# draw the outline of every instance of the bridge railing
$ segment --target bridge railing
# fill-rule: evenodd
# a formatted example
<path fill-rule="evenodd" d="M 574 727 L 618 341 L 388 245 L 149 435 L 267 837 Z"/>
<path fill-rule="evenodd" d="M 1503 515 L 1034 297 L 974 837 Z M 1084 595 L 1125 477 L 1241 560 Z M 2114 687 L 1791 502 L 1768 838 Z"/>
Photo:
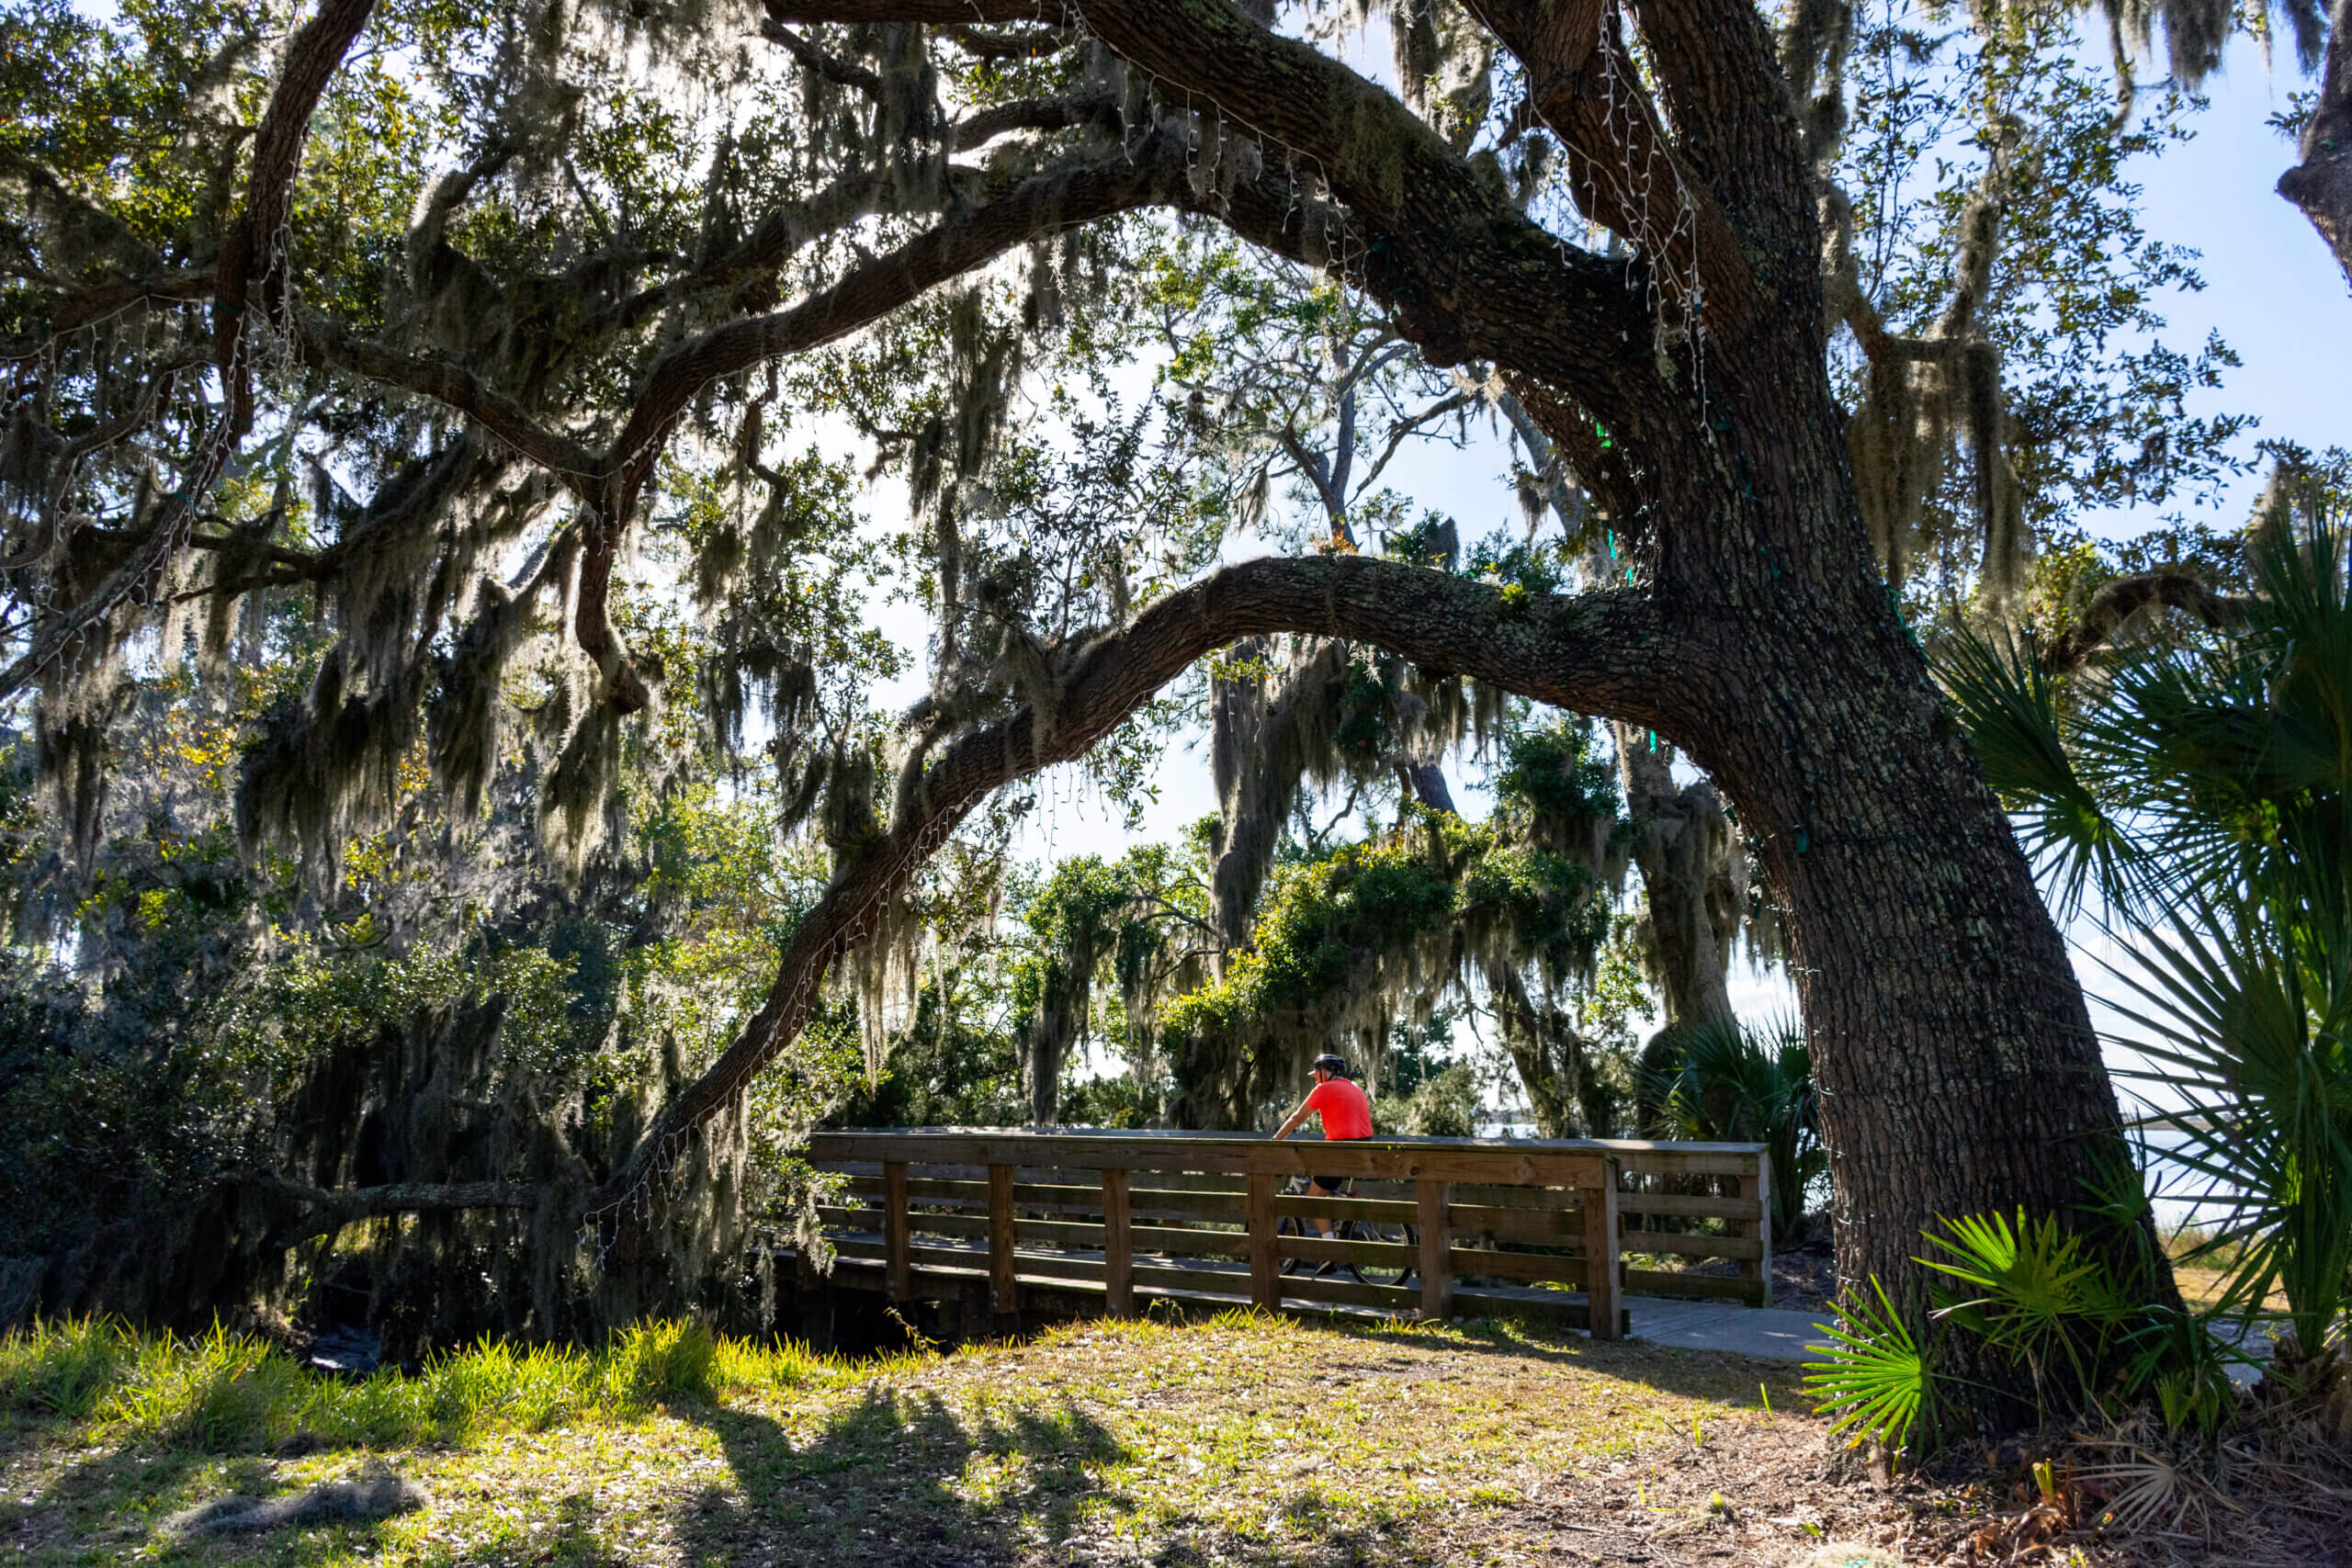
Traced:
<path fill-rule="evenodd" d="M 1467 1306 L 1548 1308 L 1604 1339 L 1619 1336 L 1625 1293 L 1707 1294 L 1767 1305 L 1770 1298 L 1770 1163 L 1762 1145 L 1573 1140 L 1272 1140 L 1254 1134 L 971 1129 L 871 1129 L 814 1134 L 811 1163 L 845 1179 L 844 1201 L 819 1210 L 845 1284 L 877 1284 L 898 1303 L 950 1293 L 982 1280 L 997 1313 L 1019 1311 L 1023 1288 L 1102 1293 L 1109 1313 L 1129 1316 L 1147 1296 L 1263 1306 L 1351 1306 L 1443 1318 Z M 1734 1259 L 1738 1273 L 1726 1277 L 1626 1267 L 1627 1253 Z M 1291 1190 L 1307 1175 L 1355 1179 L 1351 1198 Z M 1338 1236 L 1318 1235 L 1316 1220 L 1332 1221 Z"/>

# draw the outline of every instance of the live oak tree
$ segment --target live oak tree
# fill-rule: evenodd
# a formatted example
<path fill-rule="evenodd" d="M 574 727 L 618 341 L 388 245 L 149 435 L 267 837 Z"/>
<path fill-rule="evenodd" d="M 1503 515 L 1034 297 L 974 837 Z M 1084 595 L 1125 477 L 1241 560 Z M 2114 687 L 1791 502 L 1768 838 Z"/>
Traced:
<path fill-rule="evenodd" d="M 742 1137 L 745 1092 L 804 1028 L 842 959 L 886 967 L 910 923 L 902 895 L 928 855 L 1004 785 L 1097 750 L 1201 657 L 1251 637 L 1299 633 L 1382 649 L 1420 669 L 1654 733 L 1705 772 L 1736 812 L 1781 906 L 1834 1156 L 1841 1273 L 1901 1282 L 1931 1216 L 2014 1208 L 2065 1213 L 2126 1157 L 2113 1097 L 2062 942 L 1887 590 L 1829 368 L 1828 329 L 1853 313 L 1826 252 L 1818 81 L 1842 12 L 1798 6 L 1786 34 L 1740 0 L 1403 6 L 1400 38 L 1490 54 L 1496 73 L 1407 81 L 1418 109 L 1257 12 L 1214 0 L 772 0 L 753 15 L 718 6 L 554 7 L 469 19 L 438 8 L 330 0 L 291 30 L 276 12 L 127 6 L 144 49 L 125 62 L 86 22 L 48 6 L 12 14 L 11 83 L 29 107 L 0 149 L 11 196 L 6 571 L 16 646 L 0 693 L 29 694 L 46 771 L 77 800 L 96 789 L 116 663 L 152 624 L 222 650 L 237 601 L 287 587 L 312 592 L 336 638 L 307 695 L 275 711 L 246 762 L 247 831 L 296 837 L 320 858 L 382 806 L 400 761 L 421 753 L 460 808 L 473 806 L 508 734 L 501 688 L 560 628 L 540 815 L 570 864 L 593 849 L 618 749 L 679 681 L 703 683 L 720 711 L 762 701 L 790 804 L 818 819 L 835 863 L 739 1038 L 672 1097 L 594 1192 L 499 1193 L 584 1225 L 609 1279 L 658 1243 L 665 1203 L 711 1201 Z M 1617 571 L 1582 592 L 1544 594 L 1345 550 L 1224 565 L 1184 496 L 1109 479 L 1065 487 L 1069 519 L 1017 540 L 989 483 L 1019 378 L 1081 367 L 1109 343 L 1129 232 L 1148 213 L 1178 214 L 1366 296 L 1428 367 L 1481 367 L 1571 472 L 1616 549 Z M 922 591 L 934 613 L 933 690 L 880 744 L 820 719 L 831 674 L 793 586 L 808 485 L 781 434 L 813 410 L 847 421 L 914 480 Z M 687 521 L 690 584 L 721 631 L 703 668 L 676 668 L 627 634 L 625 571 L 670 495 L 701 483 L 718 499 Z M 313 1199 L 331 1217 L 467 1200 L 376 1188 Z M 1540 145 L 1570 207 L 1527 203 L 1512 181 Z M 306 468 L 356 500 L 304 506 L 294 492 Z M 1974 402 L 1955 422 L 1983 447 L 1993 427 Z"/>

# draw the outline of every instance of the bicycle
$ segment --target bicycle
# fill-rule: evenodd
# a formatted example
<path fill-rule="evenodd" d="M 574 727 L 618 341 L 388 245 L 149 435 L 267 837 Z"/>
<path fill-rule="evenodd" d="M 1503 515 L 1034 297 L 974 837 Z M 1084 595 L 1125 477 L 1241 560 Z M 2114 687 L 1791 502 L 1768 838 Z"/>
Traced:
<path fill-rule="evenodd" d="M 1312 1220 L 1286 1215 L 1277 1221 L 1276 1235 L 1315 1239 L 1387 1243 L 1412 1247 L 1418 1245 L 1418 1226 L 1409 1224 L 1346 1218 L 1334 1222 L 1330 1236 L 1326 1239 Z M 1309 1269 L 1314 1279 L 1342 1271 L 1363 1284 L 1401 1287 L 1414 1278 L 1417 1269 L 1410 1261 L 1402 1265 L 1363 1262 L 1317 1261 L 1297 1258 L 1283 1258 L 1280 1270 L 1286 1276 Z M 1283 1190 L 1283 1196 L 1328 1195 L 1304 1176 L 1292 1179 Z M 1355 1179 L 1346 1179 L 1338 1196 L 1351 1198 L 1355 1196 Z"/>

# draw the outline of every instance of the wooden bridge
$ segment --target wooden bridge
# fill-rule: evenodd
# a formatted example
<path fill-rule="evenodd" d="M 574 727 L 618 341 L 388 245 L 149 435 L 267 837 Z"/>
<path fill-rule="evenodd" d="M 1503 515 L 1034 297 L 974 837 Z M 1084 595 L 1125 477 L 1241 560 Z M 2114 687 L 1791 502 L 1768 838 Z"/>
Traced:
<path fill-rule="evenodd" d="M 1272 1140 L 1257 1134 L 925 1129 L 816 1134 L 809 1156 L 817 1169 L 846 1178 L 843 1201 L 819 1208 L 839 1287 L 880 1291 L 890 1303 L 961 1299 L 1006 1318 L 1034 1295 L 1100 1297 L 1095 1309 L 1132 1316 L 1148 1298 L 1282 1310 L 1375 1310 L 1432 1317 L 1505 1309 L 1550 1311 L 1605 1339 L 1623 1333 L 1624 1294 L 1704 1295 L 1770 1305 L 1770 1165 L 1763 1145 L 1571 1140 Z M 1655 1254 L 1735 1260 L 1736 1275 L 1701 1275 L 1627 1264 Z M 1307 1175 L 1354 1179 L 1351 1197 L 1298 1191 Z"/>

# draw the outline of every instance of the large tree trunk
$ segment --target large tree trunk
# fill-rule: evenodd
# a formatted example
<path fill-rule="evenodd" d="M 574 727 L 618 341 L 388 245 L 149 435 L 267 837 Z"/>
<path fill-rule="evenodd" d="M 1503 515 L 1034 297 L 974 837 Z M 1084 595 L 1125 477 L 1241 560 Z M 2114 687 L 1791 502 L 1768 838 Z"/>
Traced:
<path fill-rule="evenodd" d="M 2352 0 L 2336 0 L 2332 8 L 2320 95 L 2300 140 L 2301 163 L 2282 175 L 2277 185 L 2278 193 L 2301 209 L 2331 250 L 2348 283 L 2352 285 Z"/>
<path fill-rule="evenodd" d="M 1661 533 L 1657 552 L 1661 608 L 1695 650 L 1685 685 L 1663 702 L 1679 711 L 1658 726 L 1726 791 L 1783 906 L 1793 975 L 1811 1041 L 1835 1182 L 1840 1277 L 1854 1286 L 1873 1275 L 1916 1301 L 1920 1235 L 1941 1217 L 2001 1211 L 2080 1213 L 2095 1183 L 2131 1168 L 2111 1088 L 2067 953 L 2012 834 L 1871 562 L 1815 341 L 1804 331 L 1758 334 L 1712 387 L 1725 441 L 1658 466 L 1652 504 L 1662 516 L 1711 516 L 1713 526 Z"/>

